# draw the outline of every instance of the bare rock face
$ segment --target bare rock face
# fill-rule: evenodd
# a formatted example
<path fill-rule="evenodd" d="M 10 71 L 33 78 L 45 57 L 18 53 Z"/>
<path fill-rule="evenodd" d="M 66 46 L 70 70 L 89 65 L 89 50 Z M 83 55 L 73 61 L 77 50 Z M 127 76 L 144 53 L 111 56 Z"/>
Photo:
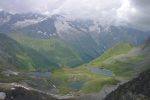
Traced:
<path fill-rule="evenodd" d="M 0 92 L 0 100 L 4 100 L 6 97 L 6 93 L 2 92 Z"/>
<path fill-rule="evenodd" d="M 0 92 L 0 100 L 58 100 L 50 95 L 36 91 L 30 90 L 28 90 L 22 87 L 15 87 L 17 88 L 5 89 L 0 89 L 0 91 L 4 91 L 2 92 Z"/>
<path fill-rule="evenodd" d="M 124 85 L 118 86 L 120 87 L 108 95 L 105 99 L 106 100 L 150 100 L 150 70 L 148 70 L 146 71 L 139 75 L 140 76 L 136 78 L 131 81 L 126 83 Z"/>
<path fill-rule="evenodd" d="M 0 95 L 0 100 L 75 100 L 77 99 L 66 97 L 64 97 L 56 95 L 51 94 L 46 92 L 31 88 L 28 88 L 20 85 L 16 86 L 12 85 L 11 83 L 11 86 L 8 82 L 8 84 L 6 83 L 2 83 L 4 84 L 0 84 L 0 92 L 1 90 Z"/>

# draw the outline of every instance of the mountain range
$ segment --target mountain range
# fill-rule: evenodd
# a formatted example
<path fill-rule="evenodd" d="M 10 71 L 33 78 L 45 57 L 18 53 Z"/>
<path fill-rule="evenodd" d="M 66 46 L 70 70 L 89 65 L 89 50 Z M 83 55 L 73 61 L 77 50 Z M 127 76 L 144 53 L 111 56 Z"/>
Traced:
<path fill-rule="evenodd" d="M 0 80 L 2 85 L 0 85 L 0 90 L 6 93 L 6 100 L 10 100 L 11 96 L 13 96 L 14 100 L 18 100 L 20 99 L 19 95 L 21 95 L 25 98 L 35 99 L 37 94 L 42 96 L 37 99 L 47 100 L 46 99 L 58 100 L 56 99 L 69 100 L 103 100 L 106 96 L 106 100 L 116 100 L 116 98 L 121 98 L 118 100 L 127 100 L 128 95 L 132 97 L 133 94 L 135 98 L 141 97 L 142 98 L 146 98 L 150 95 L 147 95 L 147 90 L 142 90 L 141 88 L 146 89 L 147 83 L 145 87 L 138 85 L 139 81 L 138 78 L 130 82 L 127 82 L 138 76 L 142 72 L 149 69 L 150 62 L 149 64 L 150 57 L 149 53 L 150 49 L 150 38 L 150 32 L 140 30 L 126 26 L 107 25 L 107 26 L 102 25 L 100 21 L 88 19 L 70 19 L 64 16 L 56 15 L 48 16 L 34 13 L 14 14 L 4 11 L 0 11 Z M 140 92 L 135 89 L 135 87 L 128 88 L 130 84 L 139 86 Z M 142 74 L 142 78 L 146 83 L 149 80 L 144 78 L 147 74 Z M 115 90 L 119 85 L 119 89 Z M 124 99 L 120 97 L 124 95 Z M 125 86 L 121 84 L 126 83 Z M 107 89 L 108 86 L 111 89 Z M 126 93 L 130 91 L 130 94 Z M 109 94 L 108 97 L 105 95 Z M 136 100 L 132 98 L 131 100 Z"/>
<path fill-rule="evenodd" d="M 127 41 L 133 44 L 139 45 L 140 44 L 149 36 L 150 36 L 150 32 L 146 32 L 124 26 L 111 26 L 113 25 L 103 26 L 100 22 L 93 20 L 87 20 L 89 19 L 82 20 L 80 19 L 72 20 L 60 15 L 46 16 L 38 14 L 31 13 L 23 14 L 12 14 L 1 10 L 0 15 L 0 32 L 6 34 L 18 42 L 22 45 L 33 49 L 39 52 L 45 56 L 49 56 L 47 58 L 53 62 L 57 63 L 60 66 L 70 66 L 74 67 L 81 64 L 86 63 L 90 61 L 103 54 L 103 53 L 114 45 L 118 43 L 123 41 Z M 50 47 L 48 43 L 48 45 L 44 45 L 42 44 L 38 45 L 39 41 L 41 43 L 47 42 L 47 41 L 51 42 Z M 66 56 L 62 54 L 66 52 L 64 51 L 68 51 L 69 55 L 70 56 Z M 72 60 L 70 62 L 70 59 L 74 59 Z"/>

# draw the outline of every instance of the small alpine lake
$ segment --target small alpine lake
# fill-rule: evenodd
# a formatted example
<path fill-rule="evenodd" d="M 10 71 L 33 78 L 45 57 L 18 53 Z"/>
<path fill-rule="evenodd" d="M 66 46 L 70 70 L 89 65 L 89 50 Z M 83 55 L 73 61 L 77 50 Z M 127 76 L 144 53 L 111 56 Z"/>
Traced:
<path fill-rule="evenodd" d="M 51 77 L 52 75 L 52 73 L 50 72 L 32 72 L 31 75 L 38 77 Z"/>
<path fill-rule="evenodd" d="M 69 87 L 76 90 L 80 90 L 84 84 L 86 82 L 84 81 L 76 81 L 78 82 L 73 82 L 69 84 Z"/>
<path fill-rule="evenodd" d="M 112 75 L 114 73 L 110 70 L 106 69 L 95 68 L 91 68 L 90 70 L 92 73 L 105 75 Z"/>

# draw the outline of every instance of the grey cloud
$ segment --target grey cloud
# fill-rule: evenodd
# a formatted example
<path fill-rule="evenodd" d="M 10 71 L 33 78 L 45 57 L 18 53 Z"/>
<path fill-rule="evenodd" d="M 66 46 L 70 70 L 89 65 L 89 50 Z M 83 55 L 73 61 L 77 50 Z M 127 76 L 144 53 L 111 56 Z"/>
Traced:
<path fill-rule="evenodd" d="M 76 18 L 83 18 L 83 19 L 87 18 L 91 18 L 97 20 L 98 20 L 103 24 L 122 24 L 127 23 L 133 26 L 133 27 L 145 30 L 150 30 L 149 28 L 150 26 L 150 0 L 104 0 L 0 0 L 0 9 L 3 9 L 12 12 L 22 13 L 27 12 L 35 12 L 47 14 L 62 14 L 68 17 L 73 19 Z"/>
<path fill-rule="evenodd" d="M 131 4 L 132 2 L 133 6 L 137 7 L 135 8 L 142 12 L 145 13 L 149 13 L 150 15 L 150 0 L 131 0 Z"/>
<path fill-rule="evenodd" d="M 118 9 L 117 14 L 118 12 L 118 19 L 121 21 L 123 21 L 127 23 L 132 26 L 132 27 L 137 28 L 141 30 L 149 31 L 150 30 L 149 26 L 150 27 L 150 2 L 149 0 L 123 0 L 122 6 Z"/>
<path fill-rule="evenodd" d="M 17 13 L 22 13 L 31 12 L 35 12 L 44 13 L 49 11 L 51 12 L 53 10 L 58 8 L 64 0 L 0 0 L 0 8 L 6 10 L 10 12 Z"/>
<path fill-rule="evenodd" d="M 134 21 L 132 23 L 136 24 L 134 26 L 138 25 L 137 26 L 137 28 L 140 28 L 144 30 L 150 30 L 150 0 L 132 0 L 131 3 L 133 6 L 137 11 L 137 13 L 133 16 L 131 16 L 131 20 Z"/>

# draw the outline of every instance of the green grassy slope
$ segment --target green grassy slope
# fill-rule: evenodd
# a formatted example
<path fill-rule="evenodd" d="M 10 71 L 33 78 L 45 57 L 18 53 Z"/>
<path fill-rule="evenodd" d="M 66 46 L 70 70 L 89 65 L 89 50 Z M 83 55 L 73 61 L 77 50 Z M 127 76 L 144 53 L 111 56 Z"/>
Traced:
<path fill-rule="evenodd" d="M 7 64 L 16 66 L 17 67 L 25 70 L 32 71 L 41 67 L 43 68 L 50 67 L 58 66 L 57 64 L 51 61 L 50 61 L 45 57 L 41 54 L 34 50 L 26 47 L 21 46 L 21 45 L 12 39 L 2 34 L 0 34 L 0 64 L 3 65 L 7 65 Z"/>
<path fill-rule="evenodd" d="M 59 81 L 63 81 L 64 83 L 60 85 L 60 92 L 62 93 L 66 93 L 70 91 L 71 91 L 70 88 L 67 87 L 67 83 L 68 84 L 71 82 L 83 81 L 84 80 L 85 82 L 83 86 L 79 92 L 84 93 L 90 93 L 97 92 L 101 89 L 106 85 L 116 84 L 118 82 L 116 76 L 115 78 L 115 74 L 111 75 L 105 75 L 92 73 L 90 69 L 92 68 L 96 68 L 96 67 L 100 68 L 100 67 L 105 60 L 107 60 L 107 59 L 117 55 L 124 54 L 128 53 L 133 47 L 133 46 L 126 42 L 123 42 L 116 45 L 107 51 L 101 56 L 87 64 L 82 65 L 73 69 L 63 68 L 64 69 L 55 70 L 52 79 L 56 84 L 59 83 L 61 82 Z M 112 70 L 115 71 L 115 70 L 116 69 Z"/>
<path fill-rule="evenodd" d="M 72 93 L 76 95 L 86 93 L 90 93 L 97 92 L 103 88 L 103 86 L 107 85 L 116 84 L 118 82 L 114 76 L 112 75 L 104 75 L 92 73 L 91 72 L 88 68 L 71 68 L 63 67 L 65 68 L 58 69 L 53 72 L 53 76 L 50 79 L 52 82 L 56 84 L 56 86 L 60 89 L 60 93 L 63 94 L 65 94 Z M 79 82 L 79 84 L 82 80 L 83 84 L 79 90 L 74 88 L 70 87 L 69 86 L 70 83 L 74 83 Z"/>
<path fill-rule="evenodd" d="M 150 46 L 148 45 L 146 46 L 144 50 L 142 46 L 135 47 L 126 42 L 123 42 L 116 45 L 107 51 L 101 56 L 97 58 L 89 63 L 81 66 L 81 67 L 86 68 L 84 67 L 89 68 L 94 67 L 99 68 L 103 68 L 107 69 L 112 70 L 117 77 L 121 77 L 123 78 L 127 77 L 130 78 L 135 76 L 139 73 L 145 69 L 147 69 L 149 57 L 149 50 Z"/>
<path fill-rule="evenodd" d="M 98 65 L 102 62 L 111 57 L 121 54 L 125 54 L 126 53 L 134 47 L 127 42 L 122 42 L 120 43 L 119 43 L 114 46 L 108 50 L 101 56 L 92 61 L 90 64 L 97 65 Z"/>
<path fill-rule="evenodd" d="M 70 91 L 76 94 L 89 93 L 97 92 L 101 90 L 104 86 L 109 85 L 113 85 L 119 82 L 120 81 L 127 80 L 131 79 L 136 76 L 141 72 L 149 68 L 150 63 L 149 62 L 149 54 L 150 46 L 144 47 L 144 50 L 142 45 L 137 47 L 133 46 L 126 42 L 123 42 L 116 45 L 107 51 L 101 56 L 87 64 L 82 65 L 78 67 L 72 69 L 70 68 L 63 68 L 58 70 L 54 70 L 53 75 L 53 76 L 51 79 L 54 83 L 58 85 L 60 89 L 60 93 L 69 93 Z M 98 74 L 91 72 L 91 68 L 95 68 L 106 69 L 110 70 L 114 73 L 112 75 L 108 75 Z M 81 89 L 79 90 L 75 90 L 67 86 L 71 82 L 80 82 L 78 81 L 83 81 L 85 82 Z"/>
<path fill-rule="evenodd" d="M 14 35 L 14 33 L 12 37 L 16 40 L 21 44 L 26 47 L 31 48 L 35 50 L 43 55 L 48 58 L 48 60 L 52 61 L 56 63 L 60 66 L 75 66 L 80 64 L 83 63 L 82 59 L 78 53 L 72 48 L 63 41 L 58 39 L 53 38 L 49 39 L 39 39 L 23 36 L 16 34 L 18 35 Z"/>
<path fill-rule="evenodd" d="M 123 80 L 130 79 L 136 76 L 140 72 L 149 68 L 150 63 L 149 62 L 150 58 L 149 53 L 150 49 L 150 45 L 147 45 L 147 43 L 143 46 L 135 47 L 126 42 L 123 42 L 116 45 L 107 51 L 101 56 L 87 64 L 82 65 L 74 68 L 64 67 L 72 63 L 75 65 L 78 64 L 74 62 L 82 62 L 82 60 L 78 54 L 64 42 L 60 40 L 56 40 L 55 38 L 48 40 L 37 39 L 26 37 L 19 36 L 15 36 L 15 38 L 19 43 L 15 41 L 4 35 L 0 35 L 0 64 L 3 65 L 8 65 L 6 66 L 12 65 L 31 71 L 33 71 L 40 68 L 47 67 L 58 66 L 65 66 L 58 69 L 55 69 L 51 70 L 52 74 L 52 77 L 44 79 L 48 82 L 51 82 L 56 85 L 59 90 L 59 93 L 63 94 L 67 94 L 69 93 L 77 95 L 88 93 L 91 93 L 98 92 L 105 86 L 110 85 L 114 85 Z M 92 68 L 105 69 L 110 70 L 114 73 L 110 74 L 112 75 L 98 74 L 91 71 Z M 72 87 L 70 87 L 70 83 L 77 83 L 82 81 L 83 83 L 80 89 L 76 89 Z"/>

